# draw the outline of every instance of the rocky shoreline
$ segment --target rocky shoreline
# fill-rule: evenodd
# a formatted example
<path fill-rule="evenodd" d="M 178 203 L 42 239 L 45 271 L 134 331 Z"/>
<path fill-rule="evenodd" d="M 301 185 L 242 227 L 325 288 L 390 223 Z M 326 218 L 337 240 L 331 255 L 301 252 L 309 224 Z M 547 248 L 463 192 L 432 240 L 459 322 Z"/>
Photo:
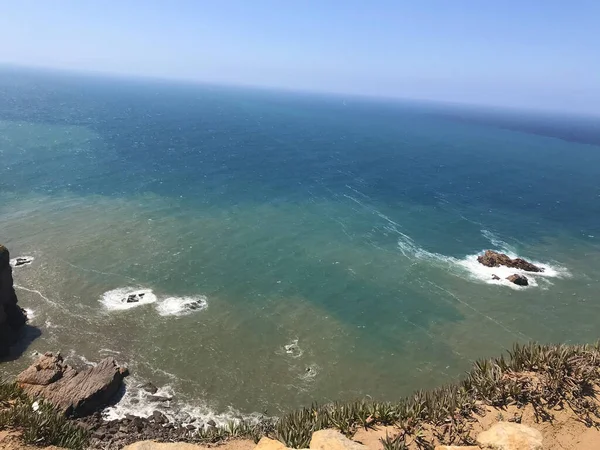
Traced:
<path fill-rule="evenodd" d="M 9 354 L 11 345 L 17 341 L 19 334 L 21 328 L 26 324 L 27 318 L 25 311 L 18 306 L 17 301 L 17 297 L 13 285 L 12 269 L 10 261 L 10 254 L 7 248 L 0 244 L 0 358 L 5 357 Z"/>
<path fill-rule="evenodd" d="M 568 410 L 567 419 L 578 421 L 577 427 L 569 422 L 568 428 L 583 433 L 581 426 L 593 428 L 599 433 L 592 436 L 593 442 L 600 442 L 600 346 L 545 346 L 530 344 L 515 347 L 508 357 L 477 362 L 464 381 L 426 393 L 421 391 L 396 403 L 360 402 L 315 406 L 292 412 L 278 419 L 263 417 L 253 421 L 235 420 L 225 426 L 219 426 L 213 420 L 202 423 L 191 417 L 179 420 L 171 419 L 157 408 L 147 417 L 128 415 L 117 420 L 107 420 L 102 411 L 119 401 L 126 389 L 124 381 L 130 371 L 109 357 L 81 370 L 67 365 L 60 354 L 46 353 L 16 377 L 15 386 L 0 382 L 0 433 L 5 429 L 38 443 L 59 444 L 69 448 L 148 450 L 160 449 L 145 441 L 199 444 L 204 446 L 225 445 L 232 440 L 243 439 L 244 445 L 235 450 L 256 448 L 260 450 L 284 450 L 288 448 L 335 449 L 447 450 L 496 448 L 506 450 L 571 448 L 542 444 L 542 428 L 519 426 L 529 410 L 534 424 L 552 422 L 559 412 Z M 8 250 L 0 244 L 0 355 L 6 356 L 27 321 L 25 312 L 17 305 Z M 520 258 L 512 259 L 504 254 L 488 250 L 477 260 L 487 267 L 505 266 L 524 272 L 544 272 L 543 268 Z M 173 399 L 160 396 L 157 386 L 147 383 L 139 387 L 159 404 Z M 520 272 L 506 278 L 521 287 L 527 285 L 527 278 Z M 524 445 L 497 444 L 506 435 L 515 436 Z M 487 414 L 496 414 L 499 419 L 494 421 L 485 418 Z M 373 440 L 373 435 L 377 436 L 374 445 L 365 445 L 363 441 Z M 0 450 L 23 447 L 4 447 L 0 436 Z M 504 421 L 504 412 L 511 412 L 508 421 Z M 52 430 L 44 430 L 48 422 L 53 424 Z M 140 301 L 135 296 L 123 301 Z M 62 431 L 73 436 L 57 436 Z"/>

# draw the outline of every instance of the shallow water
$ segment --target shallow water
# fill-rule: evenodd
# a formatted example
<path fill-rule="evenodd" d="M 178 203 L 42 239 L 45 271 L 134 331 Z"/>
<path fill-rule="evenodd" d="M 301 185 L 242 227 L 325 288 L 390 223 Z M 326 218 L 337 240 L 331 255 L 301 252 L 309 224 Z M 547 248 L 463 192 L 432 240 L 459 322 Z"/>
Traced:
<path fill-rule="evenodd" d="M 15 256 L 34 256 L 32 264 L 13 269 L 20 303 L 33 312 L 31 323 L 43 331 L 18 361 L 3 364 L 1 371 L 11 375 L 29 363 L 33 351 L 61 350 L 76 365 L 111 355 L 131 367 L 130 393 L 111 414 L 134 410 L 146 414 L 155 408 L 134 385 L 148 379 L 179 400 L 172 408 L 215 419 L 256 412 L 276 414 L 304 404 L 366 397 L 392 399 L 460 377 L 476 357 L 496 355 L 516 341 L 589 342 L 598 339 L 600 243 L 600 147 L 594 144 L 592 121 L 580 139 L 562 139 L 555 126 L 551 134 L 532 126 L 546 119 L 505 112 L 502 122 L 466 120 L 461 111 L 422 105 L 223 88 L 5 71 L 0 77 L 0 239 Z M 535 261 L 547 268 L 542 275 L 528 275 L 532 286 L 522 289 L 490 275 L 507 276 L 515 271 L 483 268 L 475 256 L 489 247 Z M 128 293 L 141 290 L 146 294 L 140 303 L 121 303 Z M 561 121 L 567 129 L 575 118 Z"/>

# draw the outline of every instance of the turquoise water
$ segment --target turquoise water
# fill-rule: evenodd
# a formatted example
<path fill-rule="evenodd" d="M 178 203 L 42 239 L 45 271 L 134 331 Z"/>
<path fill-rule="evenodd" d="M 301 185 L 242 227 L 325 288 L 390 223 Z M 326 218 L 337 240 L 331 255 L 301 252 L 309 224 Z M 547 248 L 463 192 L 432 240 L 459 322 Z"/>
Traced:
<path fill-rule="evenodd" d="M 155 409 L 134 386 L 150 379 L 178 400 L 171 410 L 218 418 L 264 411 L 273 415 L 307 403 L 371 397 L 389 400 L 460 377 L 475 358 L 495 355 L 519 340 L 586 342 L 598 340 L 600 234 L 600 127 L 596 120 L 302 94 L 5 70 L 0 78 L 0 239 L 14 254 L 34 256 L 33 264 L 14 269 L 18 297 L 41 332 L 18 360 L 3 365 L 2 371 L 13 374 L 31 361 L 32 351 L 60 350 L 75 364 L 111 355 L 132 368 L 128 394 L 111 414 Z M 476 255 L 489 247 L 538 262 L 546 267 L 545 275 L 531 277 L 532 286 L 522 289 L 490 279 L 492 272 L 476 264 Z M 143 289 L 146 300 L 129 308 L 120 301 L 128 292 Z"/>

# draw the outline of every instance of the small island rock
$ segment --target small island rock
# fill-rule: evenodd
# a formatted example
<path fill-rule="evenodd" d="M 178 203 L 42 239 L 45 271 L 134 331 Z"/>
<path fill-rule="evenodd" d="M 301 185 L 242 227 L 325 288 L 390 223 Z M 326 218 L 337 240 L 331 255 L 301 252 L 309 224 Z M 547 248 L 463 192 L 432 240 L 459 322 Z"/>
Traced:
<path fill-rule="evenodd" d="M 477 257 L 478 262 L 488 267 L 495 267 L 504 266 L 530 272 L 542 272 L 545 270 L 521 258 L 511 259 L 508 255 L 491 250 L 487 250 L 483 255 Z"/>
<path fill-rule="evenodd" d="M 522 286 L 528 286 L 528 280 L 525 276 L 517 274 L 513 274 L 506 278 L 509 281 L 517 285 Z"/>

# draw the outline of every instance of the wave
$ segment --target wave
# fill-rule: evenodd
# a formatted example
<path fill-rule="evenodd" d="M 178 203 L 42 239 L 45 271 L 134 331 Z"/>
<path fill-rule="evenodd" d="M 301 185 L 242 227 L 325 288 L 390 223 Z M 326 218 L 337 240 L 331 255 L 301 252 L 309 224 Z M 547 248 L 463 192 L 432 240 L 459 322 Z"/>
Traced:
<path fill-rule="evenodd" d="M 504 266 L 496 267 L 488 267 L 479 263 L 477 257 L 486 250 L 482 249 L 480 253 L 468 255 L 462 258 L 458 258 L 428 251 L 417 245 L 413 239 L 403 233 L 399 233 L 398 247 L 404 256 L 430 262 L 432 264 L 440 267 L 459 277 L 469 279 L 476 282 L 503 286 L 518 290 L 527 288 L 515 284 L 505 279 L 510 275 L 515 274 L 525 275 L 529 281 L 529 287 L 539 287 L 541 282 L 545 286 L 552 285 L 550 278 L 566 278 L 572 276 L 567 269 L 557 265 L 536 261 L 530 261 L 537 266 L 543 268 L 544 272 L 534 273 Z M 494 245 L 513 259 L 520 257 L 509 245 L 487 230 L 482 230 L 482 234 Z M 495 274 L 498 279 L 494 279 Z"/>
<path fill-rule="evenodd" d="M 191 314 L 206 309 L 208 306 L 207 298 L 204 296 L 187 296 L 183 297 L 170 297 L 160 301 L 156 308 L 157 312 L 162 316 L 182 316 Z"/>
<path fill-rule="evenodd" d="M 126 310 L 145 305 L 155 303 L 157 298 L 151 289 L 144 289 L 127 287 L 110 290 L 104 293 L 100 299 L 100 302 L 109 310 Z M 128 302 L 127 299 L 131 296 L 135 296 L 136 301 Z"/>
<path fill-rule="evenodd" d="M 175 389 L 169 385 L 163 386 L 153 395 L 142 389 L 143 381 L 130 376 L 126 381 L 126 387 L 123 395 L 118 403 L 103 410 L 102 415 L 105 420 L 118 420 L 130 415 L 141 417 L 149 417 L 156 411 L 162 412 L 172 423 L 178 423 L 183 426 L 192 425 L 198 428 L 206 427 L 206 423 L 213 422 L 218 426 L 226 426 L 232 422 L 239 422 L 243 420 L 249 423 L 256 423 L 265 416 L 258 413 L 242 415 L 239 411 L 230 408 L 225 412 L 219 414 L 207 405 L 200 402 L 193 405 L 179 401 Z"/>

